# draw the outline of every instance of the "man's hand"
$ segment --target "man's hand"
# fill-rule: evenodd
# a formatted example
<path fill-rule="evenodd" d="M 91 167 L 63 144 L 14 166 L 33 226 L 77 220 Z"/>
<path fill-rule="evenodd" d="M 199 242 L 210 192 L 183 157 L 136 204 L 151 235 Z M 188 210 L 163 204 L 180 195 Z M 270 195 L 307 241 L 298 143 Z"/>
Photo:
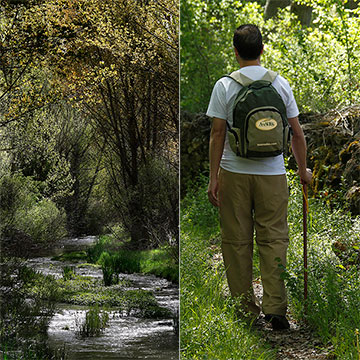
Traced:
<path fill-rule="evenodd" d="M 219 207 L 218 190 L 218 181 L 217 179 L 209 182 L 208 189 L 208 198 L 212 205 Z"/>
<path fill-rule="evenodd" d="M 304 172 L 300 173 L 299 171 L 299 174 L 301 181 L 302 184 L 310 184 L 312 180 L 312 173 L 311 169 L 307 168 Z"/>
<path fill-rule="evenodd" d="M 312 180 L 312 174 L 311 170 L 306 167 L 306 153 L 307 151 L 306 146 L 306 142 L 303 131 L 299 123 L 298 116 L 293 118 L 288 118 L 288 121 L 291 127 L 293 132 L 292 143 L 292 149 L 299 169 L 298 173 L 301 179 L 301 184 L 310 184 Z"/>

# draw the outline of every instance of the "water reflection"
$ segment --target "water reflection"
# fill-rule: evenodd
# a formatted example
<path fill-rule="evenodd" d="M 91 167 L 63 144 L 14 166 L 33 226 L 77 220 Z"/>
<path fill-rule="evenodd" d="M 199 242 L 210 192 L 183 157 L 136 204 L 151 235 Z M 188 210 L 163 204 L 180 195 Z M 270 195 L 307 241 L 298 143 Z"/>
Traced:
<path fill-rule="evenodd" d="M 130 317 L 125 318 L 113 317 L 116 312 L 110 312 L 110 326 L 107 328 L 102 336 L 94 338 L 82 338 L 76 335 L 76 330 L 75 317 L 85 317 L 85 310 L 81 310 L 77 307 L 63 306 L 63 309 L 53 317 L 49 327 L 48 333 L 50 345 L 54 347 L 62 347 L 65 343 L 69 356 L 69 360 L 92 359 L 160 359 L 167 360 L 178 359 L 178 338 L 174 334 L 171 320 L 162 320 L 142 319 Z"/>

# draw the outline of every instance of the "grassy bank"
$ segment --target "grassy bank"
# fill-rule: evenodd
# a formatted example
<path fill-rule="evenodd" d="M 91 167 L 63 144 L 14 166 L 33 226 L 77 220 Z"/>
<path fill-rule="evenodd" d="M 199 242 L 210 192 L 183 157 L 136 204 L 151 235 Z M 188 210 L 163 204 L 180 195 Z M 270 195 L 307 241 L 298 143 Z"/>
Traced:
<path fill-rule="evenodd" d="M 309 199 L 308 232 L 308 290 L 307 313 L 304 315 L 303 286 L 303 246 L 301 204 L 302 200 L 301 190 L 296 177 L 290 175 L 291 195 L 290 193 L 289 214 L 290 244 L 288 254 L 289 264 L 285 276 L 289 294 L 291 311 L 298 319 L 305 318 L 325 344 L 332 345 L 337 359 L 356 359 L 360 356 L 360 352 L 356 345 L 356 329 L 360 327 L 360 255 L 359 251 L 360 241 L 360 217 L 351 217 L 350 213 L 345 213 L 333 198 L 329 204 L 325 191 L 322 199 Z"/>
<path fill-rule="evenodd" d="M 175 283 L 179 283 L 179 267 L 177 262 L 171 254 L 173 250 L 166 247 L 162 247 L 157 249 L 145 250 L 127 250 L 119 248 L 119 245 L 113 237 L 108 235 L 101 235 L 95 244 L 86 251 L 82 251 L 67 253 L 54 257 L 53 260 L 74 261 L 80 260 L 86 262 L 99 265 L 104 269 L 108 268 L 108 271 L 112 272 L 115 277 L 117 273 L 133 273 L 152 274 L 166 279 Z"/>
<path fill-rule="evenodd" d="M 355 359 L 358 355 L 355 332 L 360 325 L 360 290 L 359 249 L 360 227 L 360 218 L 353 219 L 334 203 L 326 205 L 325 199 L 309 199 L 310 208 L 308 229 L 309 253 L 309 282 L 308 313 L 304 315 L 303 286 L 303 268 L 302 205 L 301 190 L 298 178 L 290 172 L 288 176 L 291 191 L 289 205 L 290 244 L 288 254 L 288 266 L 284 274 L 289 296 L 289 307 L 294 317 L 301 321 L 305 318 L 316 334 L 323 341 L 324 345 L 332 345 L 334 355 L 339 359 Z M 220 240 L 217 211 L 208 202 L 206 192 L 207 180 L 203 178 L 201 187 L 185 198 L 182 205 L 181 226 L 181 346 L 183 359 L 226 359 L 230 358 L 253 359 L 275 359 L 275 352 L 262 339 L 260 334 L 249 330 L 249 326 L 237 318 L 234 303 L 226 296 L 227 288 L 222 262 L 213 261 L 214 256 L 218 256 Z M 258 275 L 258 263 L 255 255 L 254 273 Z"/>

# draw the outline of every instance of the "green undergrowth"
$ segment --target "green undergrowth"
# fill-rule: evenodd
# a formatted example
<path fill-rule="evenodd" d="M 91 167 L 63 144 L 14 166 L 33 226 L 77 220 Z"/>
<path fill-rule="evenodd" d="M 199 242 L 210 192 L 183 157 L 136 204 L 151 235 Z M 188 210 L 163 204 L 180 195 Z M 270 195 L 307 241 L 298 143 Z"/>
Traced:
<path fill-rule="evenodd" d="M 339 359 L 357 359 L 359 355 L 356 346 L 356 331 L 360 326 L 360 255 L 359 251 L 360 227 L 360 217 L 353 218 L 336 203 L 328 205 L 321 199 L 309 199 L 308 232 L 308 290 L 307 311 L 304 315 L 305 306 L 303 296 L 304 285 L 302 211 L 302 195 L 298 177 L 292 172 L 287 172 L 290 189 L 289 210 L 288 214 L 290 242 L 288 253 L 288 264 L 282 275 L 286 281 L 289 299 L 289 309 L 294 317 L 301 323 L 305 318 L 314 331 L 314 335 L 321 339 L 324 347 L 332 346 L 333 356 Z M 244 359 L 275 359 L 275 354 L 255 331 L 249 331 L 249 327 L 237 319 L 234 304 L 224 294 L 228 293 L 222 262 L 213 261 L 214 255 L 219 253 L 220 237 L 217 210 L 208 203 L 206 194 L 207 178 L 202 178 L 200 188 L 186 196 L 182 204 L 181 225 L 181 346 L 183 359 L 239 358 Z M 259 272 L 258 259 L 255 254 L 254 269 L 255 277 Z"/>
<path fill-rule="evenodd" d="M 141 255 L 140 266 L 140 271 L 145 274 L 153 274 L 159 277 L 165 278 L 174 282 L 178 283 L 179 279 L 179 267 L 177 263 L 169 255 L 167 250 L 159 249 L 152 250 L 148 250 L 142 251 Z"/>
<path fill-rule="evenodd" d="M 73 251 L 75 252 L 64 253 L 60 255 L 52 257 L 52 260 L 59 261 L 70 261 L 87 260 L 88 258 L 87 252 L 85 251 Z"/>
<path fill-rule="evenodd" d="M 303 288 L 304 288 L 302 210 L 302 197 L 301 188 L 295 176 L 290 174 L 289 178 L 291 187 L 289 207 L 290 244 L 288 254 L 288 268 L 284 274 L 287 284 L 290 301 L 291 310 L 298 319 L 305 318 L 325 345 L 332 345 L 337 359 L 357 359 L 360 355 L 356 347 L 356 329 L 360 327 L 360 251 L 360 217 L 351 217 L 350 213 L 346 213 L 334 202 L 326 206 L 321 199 L 309 199 L 308 232 L 308 298 L 306 315 L 304 311 Z"/>
<path fill-rule="evenodd" d="M 28 268 L 23 260 L 16 258 L 2 258 L 0 264 L 0 284 L 1 288 L 0 297 L 0 341 L 1 359 L 17 360 L 22 359 L 51 359 L 58 360 L 63 359 L 64 349 L 50 349 L 45 336 L 50 321 L 56 310 L 55 304 L 60 294 L 56 283 L 53 277 L 41 275 Z"/>

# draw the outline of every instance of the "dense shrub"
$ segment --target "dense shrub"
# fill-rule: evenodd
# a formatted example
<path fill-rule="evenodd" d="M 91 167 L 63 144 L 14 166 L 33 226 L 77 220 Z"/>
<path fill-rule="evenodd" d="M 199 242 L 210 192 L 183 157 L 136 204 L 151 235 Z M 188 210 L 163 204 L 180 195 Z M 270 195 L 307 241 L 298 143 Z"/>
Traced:
<path fill-rule="evenodd" d="M 54 242 L 62 238 L 66 235 L 65 225 L 66 221 L 65 213 L 57 208 L 55 204 L 50 199 L 43 199 L 35 204 L 30 209 L 21 209 L 17 216 L 17 224 L 18 228 L 29 235 L 35 243 L 39 243 Z"/>
<path fill-rule="evenodd" d="M 144 165 L 140 167 L 137 175 L 139 179 L 138 183 L 131 187 L 124 185 L 119 186 L 115 188 L 112 186 L 109 187 L 109 195 L 114 205 L 114 210 L 121 221 L 128 235 L 132 239 L 127 243 L 127 247 L 133 250 L 139 250 L 164 244 L 169 244 L 178 250 L 178 176 L 177 165 L 164 158 L 157 159 L 153 158 L 149 158 Z"/>
<path fill-rule="evenodd" d="M 0 176 L 0 226 L 1 226 L 0 230 L 7 226 L 8 227 L 12 226 L 16 221 L 16 214 L 23 208 L 27 209 L 33 206 L 39 196 L 39 193 L 34 182 L 31 181 L 31 179 L 24 177 L 19 174 L 14 174 L 13 176 L 7 175 Z"/>
<path fill-rule="evenodd" d="M 12 176 L 6 175 L 0 179 L 0 240 L 4 246 L 4 249 L 22 256 L 26 256 L 30 248 L 50 243 L 55 241 L 65 236 L 66 232 L 65 227 L 65 216 L 64 212 L 56 207 L 55 203 L 48 199 L 42 199 L 38 188 L 38 184 L 30 178 L 16 174 Z"/>

